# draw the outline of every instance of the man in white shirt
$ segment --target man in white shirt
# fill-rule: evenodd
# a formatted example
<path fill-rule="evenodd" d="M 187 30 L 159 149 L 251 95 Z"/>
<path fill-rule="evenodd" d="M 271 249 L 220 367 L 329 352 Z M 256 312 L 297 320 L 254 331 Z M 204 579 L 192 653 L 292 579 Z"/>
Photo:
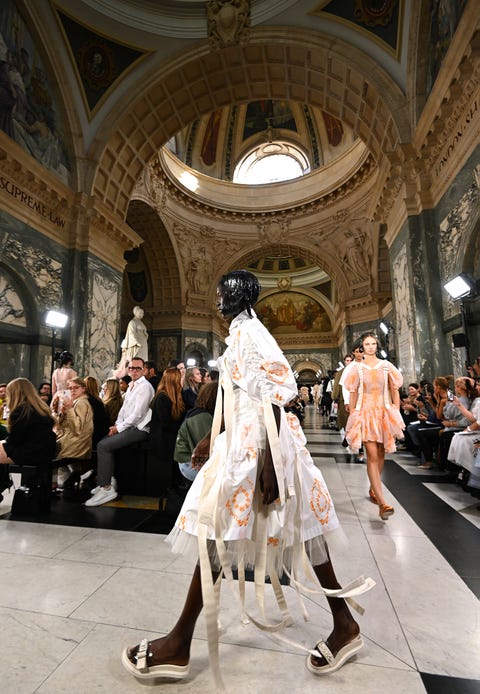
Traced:
<path fill-rule="evenodd" d="M 350 399 L 350 392 L 345 388 L 344 384 L 346 377 L 351 370 L 356 367 L 356 363 L 363 361 L 363 348 L 360 341 L 358 340 L 353 344 L 352 352 L 354 359 L 343 370 L 339 383 L 342 389 L 343 400 L 345 409 L 348 414 L 350 411 L 350 407 L 349 403 Z M 347 445 L 347 451 L 355 462 L 362 463 L 364 462 L 363 449 L 363 445 L 358 455 L 351 453 L 350 449 Z M 344 445 L 346 445 L 346 439 L 344 439 Z"/>
<path fill-rule="evenodd" d="M 150 404 L 154 396 L 154 389 L 144 375 L 144 359 L 135 356 L 129 363 L 128 370 L 131 380 L 125 395 L 124 401 L 115 423 L 110 429 L 108 435 L 101 439 L 97 446 L 97 481 L 99 486 L 94 489 L 91 498 L 85 502 L 85 506 L 98 506 L 113 500 L 118 496 L 115 486 L 112 482 L 115 462 L 114 451 L 144 440 L 148 438 L 151 413 Z"/>

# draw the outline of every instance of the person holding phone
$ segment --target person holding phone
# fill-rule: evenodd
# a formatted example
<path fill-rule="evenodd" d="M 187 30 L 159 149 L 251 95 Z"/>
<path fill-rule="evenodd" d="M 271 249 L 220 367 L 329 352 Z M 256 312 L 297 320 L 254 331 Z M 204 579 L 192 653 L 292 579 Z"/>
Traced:
<path fill-rule="evenodd" d="M 437 377 L 434 381 L 435 412 L 437 417 L 440 421 L 440 425 L 434 426 L 427 426 L 418 430 L 418 437 L 421 449 L 425 462 L 418 468 L 427 470 L 433 468 L 433 460 L 434 452 L 438 450 L 438 463 L 441 468 L 446 467 L 447 455 L 449 445 L 454 433 L 465 428 L 469 423 L 454 401 L 455 397 L 449 387 L 450 377 Z M 456 397 L 464 407 L 469 408 L 474 394 L 474 388 L 470 378 L 461 377 L 456 379 L 454 388 Z M 451 392 L 453 399 L 448 398 Z"/>

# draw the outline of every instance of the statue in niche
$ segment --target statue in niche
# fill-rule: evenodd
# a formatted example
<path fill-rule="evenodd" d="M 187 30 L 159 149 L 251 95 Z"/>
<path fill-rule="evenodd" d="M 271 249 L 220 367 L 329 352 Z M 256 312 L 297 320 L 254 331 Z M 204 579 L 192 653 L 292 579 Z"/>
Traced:
<path fill-rule="evenodd" d="M 371 264 L 373 256 L 371 241 L 367 232 L 357 229 L 352 229 L 345 232 L 345 237 L 344 248 L 341 260 L 346 269 L 352 276 L 354 280 L 359 281 L 365 279 L 368 274 Z"/>
<path fill-rule="evenodd" d="M 121 343 L 122 353 L 122 362 L 126 363 L 136 356 L 146 360 L 148 359 L 148 335 L 147 328 L 143 322 L 144 310 L 139 306 L 133 307 L 133 317 L 128 324 L 125 336 Z"/>

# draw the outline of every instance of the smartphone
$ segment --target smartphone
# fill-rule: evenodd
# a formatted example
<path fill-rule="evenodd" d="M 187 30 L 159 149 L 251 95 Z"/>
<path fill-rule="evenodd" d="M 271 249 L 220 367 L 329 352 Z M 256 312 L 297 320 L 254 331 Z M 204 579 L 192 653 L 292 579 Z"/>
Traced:
<path fill-rule="evenodd" d="M 449 388 L 447 391 L 447 398 L 449 401 L 453 401 L 454 395 L 454 394 Z"/>

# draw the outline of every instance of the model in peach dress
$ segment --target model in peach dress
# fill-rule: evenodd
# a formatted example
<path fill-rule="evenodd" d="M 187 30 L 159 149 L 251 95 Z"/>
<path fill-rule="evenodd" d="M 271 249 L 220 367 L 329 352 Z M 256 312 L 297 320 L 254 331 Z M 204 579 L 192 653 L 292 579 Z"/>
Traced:
<path fill-rule="evenodd" d="M 398 391 L 403 382 L 402 375 L 394 365 L 385 360 L 378 359 L 376 355 L 379 346 L 376 336 L 372 333 L 368 333 L 361 337 L 364 351 L 364 360 L 351 369 L 345 381 L 345 386 L 350 393 L 350 414 L 346 428 L 346 438 L 353 452 L 358 451 L 363 443 L 367 454 L 367 470 L 370 482 L 369 496 L 373 503 L 378 504 L 380 517 L 385 521 L 394 511 L 393 507 L 386 504 L 381 483 L 381 475 L 384 465 L 385 452 L 390 453 L 396 450 L 395 440 L 403 437 L 404 423 L 399 410 L 400 400 Z"/>

